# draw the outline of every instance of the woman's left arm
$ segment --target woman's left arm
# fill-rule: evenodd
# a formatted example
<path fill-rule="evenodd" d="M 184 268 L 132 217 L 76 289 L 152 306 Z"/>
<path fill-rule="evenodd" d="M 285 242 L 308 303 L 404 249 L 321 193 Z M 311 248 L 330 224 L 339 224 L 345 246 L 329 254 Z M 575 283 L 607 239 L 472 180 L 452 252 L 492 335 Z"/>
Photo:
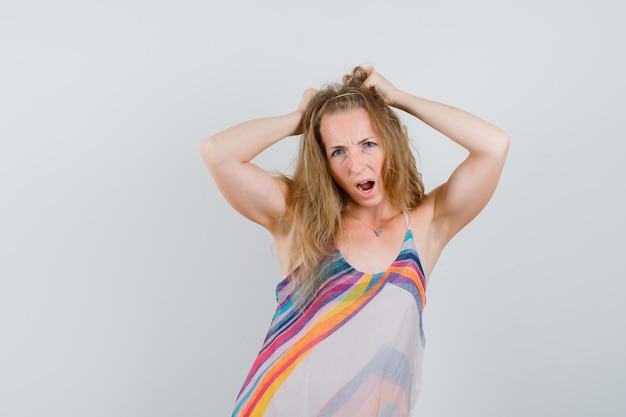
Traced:
<path fill-rule="evenodd" d="M 428 196 L 434 199 L 433 223 L 439 243 L 444 245 L 483 209 L 495 191 L 509 147 L 509 138 L 501 129 L 467 112 L 450 106 L 414 96 L 396 88 L 373 69 L 368 68 L 369 74 L 365 84 L 377 90 L 388 104 L 411 114 L 468 150 L 469 155 L 453 172 L 447 182 L 432 191 Z"/>
<path fill-rule="evenodd" d="M 469 153 L 465 160 L 456 168 L 446 182 L 431 192 L 430 196 L 434 198 L 434 206 L 433 225 L 436 229 L 438 237 L 445 244 L 483 209 L 495 191 L 505 161 L 509 146 L 509 138 L 501 129 L 467 112 L 450 106 L 414 96 L 399 90 L 394 95 L 393 106 L 408 112 L 466 149 Z"/>

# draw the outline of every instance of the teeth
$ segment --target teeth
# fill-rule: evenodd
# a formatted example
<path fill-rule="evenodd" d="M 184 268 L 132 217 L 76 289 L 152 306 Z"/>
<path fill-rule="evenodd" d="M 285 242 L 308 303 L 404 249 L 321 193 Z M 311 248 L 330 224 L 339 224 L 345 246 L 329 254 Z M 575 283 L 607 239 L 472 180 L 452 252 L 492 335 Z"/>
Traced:
<path fill-rule="evenodd" d="M 373 188 L 374 187 L 372 187 L 368 189 L 363 189 L 363 185 L 370 183 L 370 181 L 364 181 L 364 182 L 357 184 L 358 189 L 362 192 L 364 193 L 368 193 L 372 192 Z"/>

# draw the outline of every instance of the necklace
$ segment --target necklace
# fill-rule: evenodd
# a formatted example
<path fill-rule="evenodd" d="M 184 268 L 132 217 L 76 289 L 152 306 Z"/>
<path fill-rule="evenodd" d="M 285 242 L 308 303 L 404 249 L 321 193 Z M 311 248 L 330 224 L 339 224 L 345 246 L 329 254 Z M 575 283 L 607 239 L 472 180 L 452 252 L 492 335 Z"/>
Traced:
<path fill-rule="evenodd" d="M 370 229 L 374 231 L 376 237 L 381 237 L 382 233 L 381 227 L 401 213 L 398 213 L 389 218 L 385 220 L 377 227 L 373 227 L 366 223 L 362 220 L 353 214 L 352 213 L 348 213 L 349 215 L 359 221 Z"/>

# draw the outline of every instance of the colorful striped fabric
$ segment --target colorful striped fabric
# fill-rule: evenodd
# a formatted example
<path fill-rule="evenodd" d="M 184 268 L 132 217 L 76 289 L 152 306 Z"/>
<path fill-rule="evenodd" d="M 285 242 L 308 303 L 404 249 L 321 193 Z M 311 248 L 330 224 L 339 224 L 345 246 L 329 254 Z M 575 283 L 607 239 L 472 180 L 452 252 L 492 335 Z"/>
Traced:
<path fill-rule="evenodd" d="M 291 301 L 294 289 L 288 276 L 277 285 L 277 308 L 263 346 L 246 379 L 236 401 L 232 416 L 315 417 L 409 417 L 421 386 L 421 365 L 425 339 L 422 327 L 422 312 L 425 305 L 425 284 L 424 275 L 414 243 L 412 232 L 408 228 L 401 252 L 387 271 L 375 274 L 361 273 L 348 264 L 338 250 L 321 269 L 326 274 L 322 284 L 308 305 L 298 307 Z"/>

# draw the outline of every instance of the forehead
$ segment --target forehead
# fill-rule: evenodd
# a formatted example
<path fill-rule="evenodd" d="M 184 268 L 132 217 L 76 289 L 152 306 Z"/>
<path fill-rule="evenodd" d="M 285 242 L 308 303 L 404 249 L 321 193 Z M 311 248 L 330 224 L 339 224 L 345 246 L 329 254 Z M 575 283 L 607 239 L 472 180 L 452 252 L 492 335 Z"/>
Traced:
<path fill-rule="evenodd" d="M 338 142 L 348 142 L 358 141 L 375 135 L 374 130 L 369 115 L 365 109 L 358 109 L 329 114 L 323 116 L 320 122 L 320 131 L 324 144 L 328 146 Z"/>

